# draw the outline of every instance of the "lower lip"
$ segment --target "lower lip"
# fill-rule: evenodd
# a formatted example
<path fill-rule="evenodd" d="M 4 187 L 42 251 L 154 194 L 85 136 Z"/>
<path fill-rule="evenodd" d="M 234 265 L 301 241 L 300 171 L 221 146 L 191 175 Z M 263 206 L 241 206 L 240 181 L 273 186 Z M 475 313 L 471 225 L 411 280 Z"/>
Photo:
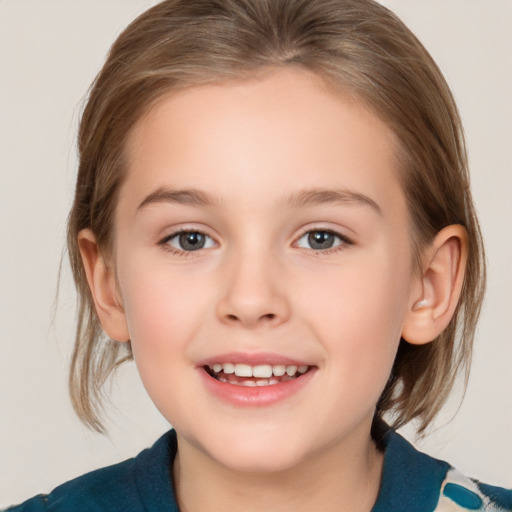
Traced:
<path fill-rule="evenodd" d="M 308 383 L 309 383 L 316 372 L 315 368 L 310 369 L 299 377 L 291 380 L 272 385 L 252 387 L 231 384 L 222 382 L 209 375 L 203 368 L 199 368 L 200 373 L 207 389 L 216 396 L 222 400 L 236 406 L 243 407 L 263 407 L 272 405 L 285 400 L 297 393 Z"/>

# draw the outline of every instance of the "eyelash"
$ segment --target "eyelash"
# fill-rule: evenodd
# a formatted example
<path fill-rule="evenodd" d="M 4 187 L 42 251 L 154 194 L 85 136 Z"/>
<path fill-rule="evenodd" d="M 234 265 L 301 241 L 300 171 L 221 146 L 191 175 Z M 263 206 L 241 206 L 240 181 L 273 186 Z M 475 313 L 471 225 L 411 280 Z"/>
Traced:
<path fill-rule="evenodd" d="M 345 249 L 346 247 L 354 244 L 354 242 L 349 238 L 333 230 L 322 228 L 309 228 L 300 235 L 295 243 L 297 243 L 307 235 L 314 233 L 325 233 L 333 236 L 341 242 L 330 248 L 324 250 L 309 248 L 308 250 L 312 251 L 318 254 L 328 255 Z M 159 243 L 165 250 L 175 255 L 183 257 L 189 257 L 203 249 L 204 247 L 194 250 L 187 251 L 187 250 L 176 249 L 169 244 L 170 241 L 184 234 L 198 234 L 213 240 L 210 236 L 203 232 L 198 230 L 186 229 L 182 229 L 164 237 Z"/>
<path fill-rule="evenodd" d="M 339 244 L 327 249 L 314 249 L 310 248 L 309 250 L 313 251 L 317 254 L 327 255 L 341 251 L 347 248 L 346 247 L 354 244 L 353 240 L 342 234 L 336 231 L 320 227 L 318 228 L 310 228 L 303 232 L 301 236 L 298 238 L 296 243 L 307 235 L 314 233 L 325 233 L 333 236 L 341 242 Z"/>
<path fill-rule="evenodd" d="M 181 229 L 163 238 L 159 243 L 164 249 L 174 255 L 184 257 L 188 257 L 193 256 L 195 252 L 199 252 L 202 248 L 195 250 L 189 251 L 177 249 L 173 247 L 169 244 L 170 241 L 184 234 L 198 234 L 213 240 L 211 237 L 202 231 L 198 230 L 190 229 Z"/>

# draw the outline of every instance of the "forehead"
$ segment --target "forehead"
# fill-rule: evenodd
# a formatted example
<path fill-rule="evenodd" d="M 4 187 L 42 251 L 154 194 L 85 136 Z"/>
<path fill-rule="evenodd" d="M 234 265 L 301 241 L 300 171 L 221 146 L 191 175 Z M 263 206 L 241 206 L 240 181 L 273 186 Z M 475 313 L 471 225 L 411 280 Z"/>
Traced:
<path fill-rule="evenodd" d="M 325 188 L 348 189 L 384 201 L 399 189 L 394 136 L 388 127 L 367 109 L 347 94 L 336 94 L 317 76 L 306 71 L 290 69 L 275 71 L 251 80 L 203 86 L 168 94 L 137 122 L 127 141 L 126 154 L 128 166 L 125 193 L 135 202 L 160 187 L 205 189 L 219 200 L 255 206 L 278 199 L 304 188 Z M 265 189 L 266 194 L 254 194 Z"/>

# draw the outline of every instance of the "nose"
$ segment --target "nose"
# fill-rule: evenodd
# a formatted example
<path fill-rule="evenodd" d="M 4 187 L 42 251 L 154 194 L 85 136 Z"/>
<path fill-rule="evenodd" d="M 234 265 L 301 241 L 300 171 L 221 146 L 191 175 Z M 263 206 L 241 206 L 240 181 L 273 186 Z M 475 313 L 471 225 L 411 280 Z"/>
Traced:
<path fill-rule="evenodd" d="M 290 315 L 290 304 L 284 286 L 283 272 L 271 255 L 257 254 L 252 254 L 246 257 L 239 257 L 226 263 L 221 296 L 217 303 L 216 312 L 219 319 L 224 323 L 243 326 L 252 329 L 264 326 L 277 326 L 288 320 Z"/>

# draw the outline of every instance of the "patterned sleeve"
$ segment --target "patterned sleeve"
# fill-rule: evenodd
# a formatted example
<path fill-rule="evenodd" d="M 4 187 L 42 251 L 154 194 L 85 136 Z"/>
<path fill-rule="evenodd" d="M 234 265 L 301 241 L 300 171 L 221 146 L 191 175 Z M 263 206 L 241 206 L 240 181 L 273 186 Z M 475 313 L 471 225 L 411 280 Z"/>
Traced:
<path fill-rule="evenodd" d="M 441 487 L 440 498 L 434 512 L 461 512 L 465 511 L 486 512 L 512 512 L 512 491 L 479 483 L 478 481 L 468 478 L 455 469 L 449 470 Z"/>

